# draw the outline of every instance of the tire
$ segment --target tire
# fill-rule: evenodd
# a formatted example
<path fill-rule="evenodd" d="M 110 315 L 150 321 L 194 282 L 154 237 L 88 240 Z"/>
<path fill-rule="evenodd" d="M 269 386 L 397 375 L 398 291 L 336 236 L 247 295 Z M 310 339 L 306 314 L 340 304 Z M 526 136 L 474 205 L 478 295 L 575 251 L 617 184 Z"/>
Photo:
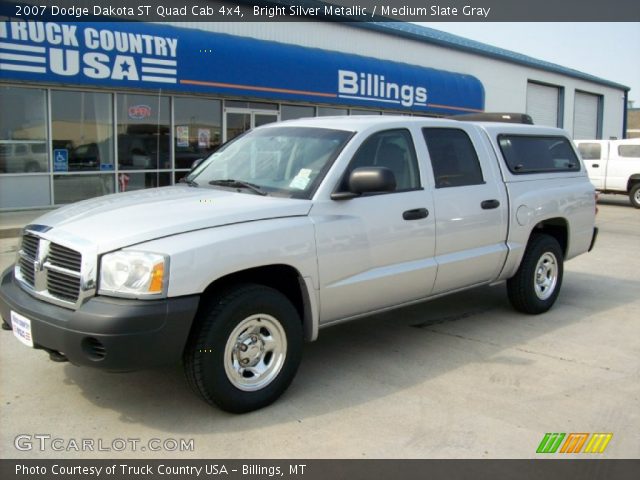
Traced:
<path fill-rule="evenodd" d="M 557 240 L 550 235 L 534 233 L 530 240 L 519 268 L 515 276 L 507 281 L 507 290 L 509 299 L 513 307 L 518 311 L 529 314 L 539 314 L 548 311 L 556 301 L 561 287 L 563 276 L 563 253 Z"/>
<path fill-rule="evenodd" d="M 228 290 L 202 308 L 196 321 L 184 355 L 185 373 L 192 388 L 207 402 L 231 413 L 244 413 L 265 407 L 275 401 L 288 388 L 296 373 L 302 356 L 303 334 L 302 322 L 296 309 L 286 297 L 275 289 L 256 284 L 244 284 Z"/>
<path fill-rule="evenodd" d="M 629 193 L 630 202 L 635 208 L 639 208 L 640 210 L 640 183 L 635 183 L 632 187 Z"/>

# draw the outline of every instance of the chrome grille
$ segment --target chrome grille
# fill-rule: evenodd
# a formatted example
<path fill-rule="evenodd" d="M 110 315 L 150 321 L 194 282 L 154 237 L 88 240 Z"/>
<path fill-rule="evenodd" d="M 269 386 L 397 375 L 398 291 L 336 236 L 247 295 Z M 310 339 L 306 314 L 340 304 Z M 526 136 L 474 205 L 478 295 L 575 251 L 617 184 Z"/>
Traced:
<path fill-rule="evenodd" d="M 22 239 L 22 243 L 21 247 L 22 249 L 28 257 L 34 260 L 37 258 L 38 254 L 39 241 L 38 237 L 34 236 L 30 234 L 25 234 Z"/>
<path fill-rule="evenodd" d="M 51 270 L 47 270 L 47 285 L 49 293 L 55 297 L 74 302 L 78 299 L 80 291 L 80 277 L 75 277 Z"/>
<path fill-rule="evenodd" d="M 82 292 L 82 256 L 80 252 L 45 239 L 40 238 L 31 232 L 26 232 L 23 237 L 17 260 L 16 277 L 25 289 L 37 296 L 52 302 L 72 307 L 76 306 Z"/>
<path fill-rule="evenodd" d="M 21 257 L 19 261 L 20 271 L 22 275 L 24 281 L 33 287 L 35 283 L 34 260 L 26 257 Z"/>
<path fill-rule="evenodd" d="M 80 253 L 66 247 L 52 243 L 49 248 L 48 261 L 53 265 L 72 270 L 80 273 L 82 261 Z"/>

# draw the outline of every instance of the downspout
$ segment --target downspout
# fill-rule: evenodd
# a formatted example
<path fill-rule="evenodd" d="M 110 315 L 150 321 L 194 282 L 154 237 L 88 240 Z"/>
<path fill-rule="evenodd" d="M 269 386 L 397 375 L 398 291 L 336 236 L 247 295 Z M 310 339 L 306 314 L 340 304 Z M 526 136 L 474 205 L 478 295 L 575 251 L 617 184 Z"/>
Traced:
<path fill-rule="evenodd" d="M 622 139 L 626 139 L 627 137 L 627 127 L 628 105 L 628 90 L 625 90 L 624 97 L 624 107 L 623 126 Z"/>

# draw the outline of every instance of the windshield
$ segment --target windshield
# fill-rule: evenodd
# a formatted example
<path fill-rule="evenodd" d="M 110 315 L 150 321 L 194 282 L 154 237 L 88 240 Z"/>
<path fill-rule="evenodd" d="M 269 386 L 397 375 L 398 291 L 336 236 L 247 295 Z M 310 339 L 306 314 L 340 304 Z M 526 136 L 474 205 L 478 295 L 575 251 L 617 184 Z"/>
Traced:
<path fill-rule="evenodd" d="M 300 127 L 271 127 L 251 131 L 229 143 L 213 154 L 189 176 L 189 180 L 200 186 L 213 185 L 238 189 L 243 182 L 258 188 L 268 194 L 282 195 L 294 198 L 309 198 L 335 159 L 351 136 L 351 132 L 320 128 Z"/>

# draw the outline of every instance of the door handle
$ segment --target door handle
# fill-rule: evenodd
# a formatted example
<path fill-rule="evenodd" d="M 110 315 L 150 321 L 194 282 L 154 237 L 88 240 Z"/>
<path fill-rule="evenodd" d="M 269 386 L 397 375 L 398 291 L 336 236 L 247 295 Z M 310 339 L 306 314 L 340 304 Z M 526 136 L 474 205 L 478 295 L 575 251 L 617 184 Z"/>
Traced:
<path fill-rule="evenodd" d="M 492 200 L 486 200 L 481 202 L 481 208 L 484 209 L 494 209 L 500 206 L 500 202 L 499 201 L 495 199 L 490 199 Z"/>
<path fill-rule="evenodd" d="M 430 214 L 426 208 L 418 208 L 416 209 L 408 210 L 404 212 L 403 213 L 403 219 L 406 220 L 415 220 L 425 218 Z"/>
<path fill-rule="evenodd" d="M 599 168 L 599 164 L 592 164 L 592 167 L 595 168 Z"/>

